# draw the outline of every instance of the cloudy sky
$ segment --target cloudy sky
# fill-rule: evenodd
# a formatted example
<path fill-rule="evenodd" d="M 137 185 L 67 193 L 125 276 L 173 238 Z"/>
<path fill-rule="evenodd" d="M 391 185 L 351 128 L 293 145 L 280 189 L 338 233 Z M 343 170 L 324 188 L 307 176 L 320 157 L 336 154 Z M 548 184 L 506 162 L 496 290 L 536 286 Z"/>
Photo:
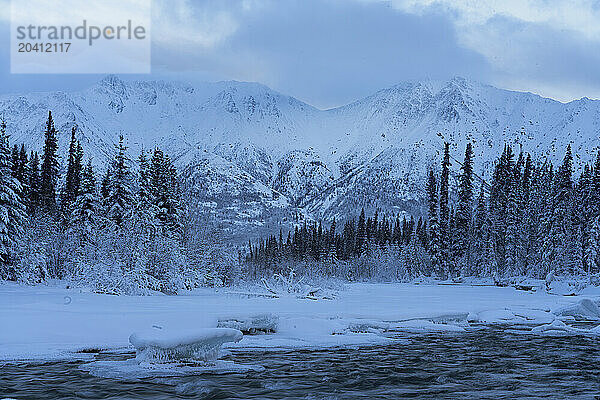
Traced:
<path fill-rule="evenodd" d="M 583 97 L 600 98 L 600 0 L 263 0 L 154 0 L 152 30 L 152 74 L 127 78 L 152 78 L 188 81 L 238 80 L 259 82 L 321 108 L 341 105 L 402 81 L 420 79 L 445 79 L 458 75 L 509 89 L 529 91 L 562 101 Z M 74 90 L 86 87 L 102 77 L 96 75 L 11 75 L 9 71 L 9 32 L 8 0 L 0 0 L 0 93 L 48 90 Z"/>

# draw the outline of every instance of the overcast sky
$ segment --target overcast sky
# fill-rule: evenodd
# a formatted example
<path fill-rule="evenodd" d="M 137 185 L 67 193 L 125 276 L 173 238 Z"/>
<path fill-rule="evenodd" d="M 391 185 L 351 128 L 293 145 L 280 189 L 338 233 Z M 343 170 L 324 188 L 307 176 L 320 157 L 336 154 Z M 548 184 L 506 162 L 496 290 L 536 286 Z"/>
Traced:
<path fill-rule="evenodd" d="M 155 0 L 153 4 L 152 45 L 152 75 L 127 78 L 162 79 L 189 81 L 239 80 L 260 82 L 321 108 L 341 105 L 402 81 L 418 79 L 446 79 L 459 75 L 503 88 L 533 92 L 562 101 L 583 97 L 600 98 L 600 0 L 421 0 L 197 0 Z M 9 41 L 8 0 L 0 0 L 0 93 L 48 90 L 73 90 L 85 88 L 102 77 L 95 75 L 11 75 L 9 71 Z"/>

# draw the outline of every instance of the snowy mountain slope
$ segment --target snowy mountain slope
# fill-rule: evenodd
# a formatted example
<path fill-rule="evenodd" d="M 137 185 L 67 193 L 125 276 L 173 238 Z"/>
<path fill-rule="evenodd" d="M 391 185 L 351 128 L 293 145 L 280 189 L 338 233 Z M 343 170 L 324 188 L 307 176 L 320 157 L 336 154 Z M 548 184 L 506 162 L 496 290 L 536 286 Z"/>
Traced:
<path fill-rule="evenodd" d="M 459 78 L 455 78 L 447 82 L 421 82 L 400 84 L 348 105 L 327 112 L 329 131 L 343 132 L 343 138 L 329 148 L 327 152 L 339 155 L 333 160 L 341 172 L 340 179 L 319 198 L 311 200 L 309 209 L 314 213 L 328 217 L 343 213 L 346 208 L 355 209 L 359 207 L 407 207 L 406 201 L 418 198 L 423 192 L 424 174 L 430 164 L 439 165 L 444 140 L 451 143 L 452 157 L 461 161 L 466 143 L 470 141 L 474 144 L 476 173 L 488 176 L 494 159 L 499 155 L 505 143 L 509 143 L 518 151 L 520 146 L 527 151 L 556 160 L 563 158 L 567 144 L 571 143 L 577 156 L 586 161 L 591 159 L 600 146 L 600 102 L 584 99 L 565 104 L 528 93 L 511 92 Z M 460 165 L 453 160 L 454 168 Z"/>
<path fill-rule="evenodd" d="M 0 116 L 6 119 L 13 143 L 25 142 L 33 149 L 41 149 L 44 124 L 48 110 L 52 110 L 59 133 L 61 150 L 65 152 L 71 128 L 75 123 L 86 152 L 99 164 L 111 155 L 120 133 L 125 135 L 133 158 L 143 146 L 150 149 L 157 144 L 166 150 L 202 191 L 202 200 L 212 204 L 210 198 L 219 199 L 217 210 L 228 210 L 228 218 L 239 212 L 236 222 L 247 221 L 258 211 L 268 214 L 273 210 L 302 208 L 316 217 L 344 216 L 362 206 L 400 211 L 414 207 L 414 200 L 421 196 L 426 168 L 434 162 L 437 167 L 444 140 L 452 143 L 452 156 L 460 161 L 467 141 L 474 144 L 476 173 L 486 173 L 506 142 L 557 161 L 563 156 L 567 144 L 572 143 L 575 154 L 588 161 L 600 145 L 600 101 L 582 99 L 565 104 L 528 93 L 513 92 L 459 78 L 443 82 L 426 81 L 402 83 L 345 106 L 323 111 L 257 83 L 224 82 L 189 85 L 180 83 L 149 81 L 125 82 L 114 76 L 109 76 L 87 90 L 73 93 L 39 93 L 0 97 Z M 247 216 L 243 208 L 254 209 Z"/>
<path fill-rule="evenodd" d="M 201 206 L 204 220 L 209 220 L 219 226 L 220 230 L 233 238 L 242 231 L 246 234 L 256 229 L 259 233 L 265 230 L 271 231 L 278 227 L 281 221 L 288 221 L 301 222 L 303 215 L 300 211 L 292 206 L 287 198 L 235 164 L 219 156 L 204 150 L 193 152 L 193 156 L 189 163 L 182 172 L 185 179 L 185 188 L 197 204 Z M 248 239 L 244 236 L 238 238 L 240 242 L 244 242 Z"/>
<path fill-rule="evenodd" d="M 307 131 L 302 127 L 318 110 L 290 97 L 281 95 L 259 84 L 234 82 L 209 83 L 195 87 L 182 84 L 151 81 L 126 83 L 115 76 L 109 76 L 86 91 L 74 93 L 37 93 L 20 96 L 0 96 L 0 114 L 6 119 L 13 141 L 28 143 L 35 147 L 40 147 L 44 125 L 48 110 L 52 110 L 60 139 L 67 141 L 73 124 L 77 124 L 88 151 L 95 156 L 106 156 L 112 152 L 112 145 L 118 141 L 119 134 L 124 134 L 133 152 L 138 152 L 142 145 L 148 148 L 158 145 L 162 146 L 176 158 L 195 147 L 212 147 L 217 144 L 241 142 L 252 143 L 282 154 L 287 150 L 281 147 L 281 143 L 289 143 L 288 150 L 292 150 L 301 138 L 297 133 Z"/>

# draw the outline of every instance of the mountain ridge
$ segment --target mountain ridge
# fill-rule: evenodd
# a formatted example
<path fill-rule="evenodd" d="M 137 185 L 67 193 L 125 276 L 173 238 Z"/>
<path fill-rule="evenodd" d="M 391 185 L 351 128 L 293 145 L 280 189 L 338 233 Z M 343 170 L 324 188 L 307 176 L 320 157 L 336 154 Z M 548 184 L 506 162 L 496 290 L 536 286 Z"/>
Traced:
<path fill-rule="evenodd" d="M 486 176 L 505 143 L 554 160 L 561 158 L 568 143 L 581 161 L 589 161 L 600 145 L 600 101 L 584 98 L 563 103 L 531 93 L 510 91 L 458 77 L 445 81 L 419 81 L 403 82 L 342 106 L 322 110 L 258 83 L 231 81 L 191 84 L 158 80 L 127 82 L 111 74 L 86 90 L 74 92 L 42 92 L 30 94 L 0 96 L 0 116 L 6 119 L 12 143 L 25 143 L 32 149 L 41 149 L 44 121 L 51 109 L 59 132 L 60 149 L 65 152 L 72 125 L 78 125 L 77 134 L 87 154 L 99 165 L 110 157 L 120 134 L 124 134 L 133 157 L 143 148 L 162 147 L 188 175 L 188 179 L 204 189 L 205 196 L 198 198 L 199 203 L 212 204 L 208 209 L 235 224 L 247 224 L 250 219 L 269 225 L 273 215 L 296 220 L 306 217 L 327 219 L 354 213 L 358 207 L 379 208 L 396 212 L 411 210 L 422 196 L 425 172 L 429 166 L 438 164 L 444 140 L 451 143 L 453 156 L 460 160 L 467 142 L 473 143 L 477 172 Z M 222 213 L 229 208 L 229 217 Z"/>

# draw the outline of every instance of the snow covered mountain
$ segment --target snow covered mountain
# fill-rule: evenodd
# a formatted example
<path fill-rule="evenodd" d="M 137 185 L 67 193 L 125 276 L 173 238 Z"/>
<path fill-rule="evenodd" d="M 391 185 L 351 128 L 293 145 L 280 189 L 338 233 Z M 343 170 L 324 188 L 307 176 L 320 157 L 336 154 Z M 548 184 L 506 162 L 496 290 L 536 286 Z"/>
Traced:
<path fill-rule="evenodd" d="M 503 90 L 460 78 L 442 82 L 427 81 L 402 83 L 345 106 L 328 110 L 319 110 L 292 97 L 283 95 L 259 84 L 232 81 L 194 85 L 157 81 L 125 82 L 115 76 L 109 76 L 87 90 L 73 93 L 55 92 L 0 97 L 0 116 L 6 119 L 13 143 L 25 142 L 33 149 L 41 149 L 43 128 L 48 110 L 52 110 L 59 134 L 61 149 L 66 150 L 71 128 L 75 123 L 85 151 L 99 164 L 110 157 L 120 134 L 124 134 L 133 157 L 143 148 L 162 147 L 177 161 L 201 203 L 232 226 L 275 225 L 275 218 L 297 221 L 305 215 L 323 219 L 355 212 L 361 206 L 399 211 L 413 209 L 421 195 L 427 166 L 439 162 L 443 141 L 450 141 L 454 158 L 461 160 L 467 141 L 474 143 L 477 173 L 486 173 L 506 142 L 555 160 L 562 157 L 569 142 L 580 159 L 589 160 L 600 145 L 600 102 L 585 98 L 565 104 L 532 94 Z"/>

